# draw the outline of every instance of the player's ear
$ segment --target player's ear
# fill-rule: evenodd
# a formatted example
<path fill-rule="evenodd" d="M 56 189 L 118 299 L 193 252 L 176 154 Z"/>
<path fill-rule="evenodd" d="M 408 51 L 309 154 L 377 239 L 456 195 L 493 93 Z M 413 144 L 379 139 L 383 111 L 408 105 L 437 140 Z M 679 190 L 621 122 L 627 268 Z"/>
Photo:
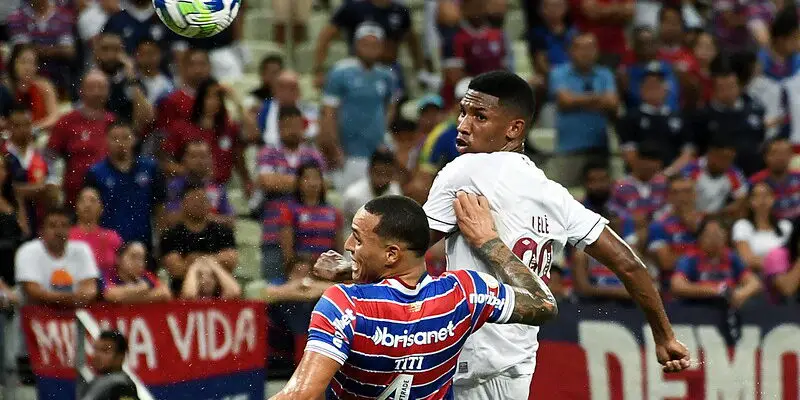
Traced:
<path fill-rule="evenodd" d="M 524 140 L 527 132 L 527 124 L 523 119 L 519 118 L 511 121 L 508 126 L 506 133 L 506 137 L 509 141 L 520 140 Z"/>
<path fill-rule="evenodd" d="M 385 252 L 386 262 L 386 266 L 392 266 L 398 262 L 400 258 L 401 249 L 397 244 L 391 243 L 386 246 Z"/>

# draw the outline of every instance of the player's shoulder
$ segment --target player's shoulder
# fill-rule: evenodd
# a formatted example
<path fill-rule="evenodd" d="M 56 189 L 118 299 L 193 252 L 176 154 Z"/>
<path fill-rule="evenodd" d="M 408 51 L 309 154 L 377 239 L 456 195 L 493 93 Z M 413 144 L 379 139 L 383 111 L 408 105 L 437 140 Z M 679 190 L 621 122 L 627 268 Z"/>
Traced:
<path fill-rule="evenodd" d="M 460 173 L 467 171 L 483 171 L 486 173 L 495 173 L 497 168 L 507 165 L 527 166 L 536 168 L 534 163 L 528 157 L 521 153 L 501 151 L 502 152 L 482 153 L 467 153 L 461 155 L 446 165 L 442 170 L 452 172 L 457 171 Z"/>
<path fill-rule="evenodd" d="M 500 283 L 492 276 L 486 273 L 467 269 L 460 269 L 446 272 L 440 276 L 440 279 L 451 279 L 464 286 L 466 290 L 472 291 L 479 286 L 486 286 L 492 288 L 499 287 Z"/>

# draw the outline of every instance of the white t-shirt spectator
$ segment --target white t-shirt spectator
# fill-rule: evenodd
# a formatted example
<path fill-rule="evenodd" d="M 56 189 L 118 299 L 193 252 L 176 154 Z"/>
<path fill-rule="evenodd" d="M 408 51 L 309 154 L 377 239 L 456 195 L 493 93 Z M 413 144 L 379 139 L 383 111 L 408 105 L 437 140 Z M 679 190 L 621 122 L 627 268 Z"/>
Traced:
<path fill-rule="evenodd" d="M 21 246 L 16 255 L 15 263 L 17 267 L 15 272 L 17 281 L 37 283 L 47 290 L 62 292 L 74 292 L 82 280 L 99 278 L 99 272 L 92 252 L 87 243 L 76 241 L 68 241 L 63 258 L 55 259 L 47 251 L 43 243 L 39 238 Z"/>
<path fill-rule="evenodd" d="M 369 178 L 365 178 L 354 183 L 347 188 L 343 197 L 343 211 L 347 224 L 346 228 L 349 229 L 349 225 L 357 211 L 365 204 L 376 197 L 373 193 Z M 383 195 L 402 195 L 402 190 L 397 182 L 391 182 L 387 190 Z"/>
<path fill-rule="evenodd" d="M 780 234 L 773 229 L 765 230 L 756 230 L 752 222 L 746 219 L 740 219 L 732 226 L 732 240 L 735 242 L 743 241 L 748 243 L 753 254 L 758 257 L 764 257 L 771 251 L 784 245 L 791 235 L 793 228 L 792 223 L 788 220 L 783 219 L 777 222 Z"/>

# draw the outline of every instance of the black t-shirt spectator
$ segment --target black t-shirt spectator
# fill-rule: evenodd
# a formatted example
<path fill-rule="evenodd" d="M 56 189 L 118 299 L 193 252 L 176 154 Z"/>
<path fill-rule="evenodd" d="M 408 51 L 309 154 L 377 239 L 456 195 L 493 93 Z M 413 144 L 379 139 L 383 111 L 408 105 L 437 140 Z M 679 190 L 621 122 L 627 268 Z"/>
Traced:
<path fill-rule="evenodd" d="M 735 163 L 748 177 L 764 168 L 762 149 L 762 145 L 765 140 L 765 134 L 764 119 L 765 111 L 761 103 L 743 95 L 732 107 L 726 107 L 713 102 L 696 114 L 692 128 L 695 143 L 699 154 L 704 154 L 707 149 L 708 141 L 711 136 L 723 138 L 736 148 L 737 153 Z"/>
<path fill-rule="evenodd" d="M 395 42 L 400 42 L 411 29 L 411 17 L 410 10 L 403 5 L 392 2 L 386 8 L 378 7 L 369 0 L 352 2 L 343 4 L 334 14 L 330 22 L 347 32 L 348 42 L 352 47 L 355 31 L 358 26 L 367 21 L 380 25 L 384 30 L 386 35 L 386 39 Z"/>
<path fill-rule="evenodd" d="M 15 282 L 15 278 L 14 265 L 16 252 L 22 242 L 23 235 L 18 223 L 16 214 L 10 214 L 0 213 L 0 277 L 8 286 L 14 286 Z"/>
<path fill-rule="evenodd" d="M 193 232 L 181 223 L 165 232 L 160 243 L 162 257 L 172 252 L 177 252 L 182 256 L 186 256 L 193 253 L 208 254 L 214 254 L 227 249 L 232 249 L 236 247 L 234 233 L 232 229 L 224 225 L 213 222 L 209 222 L 205 229 L 200 232 Z"/>
<path fill-rule="evenodd" d="M 690 124 L 683 117 L 680 112 L 674 111 L 667 107 L 657 108 L 643 103 L 638 109 L 629 110 L 625 117 L 618 122 L 617 131 L 623 149 L 636 149 L 638 145 L 645 142 L 655 144 L 661 149 L 663 165 L 668 166 L 678 157 L 683 149 L 688 146 L 693 146 L 693 141 Z"/>
<path fill-rule="evenodd" d="M 9 90 L 4 85 L 0 85 L 0 117 L 5 118 L 9 116 L 14 100 Z"/>
<path fill-rule="evenodd" d="M 81 400 L 139 400 L 138 392 L 134 383 L 126 373 L 122 372 L 117 372 L 104 375 L 100 375 L 89 384 L 85 393 Z"/>
<path fill-rule="evenodd" d="M 129 10 L 123 10 L 110 16 L 103 29 L 103 31 L 117 34 L 122 39 L 126 51 L 129 55 L 133 56 L 140 42 L 146 39 L 150 39 L 156 41 L 160 46 L 162 53 L 162 60 L 161 67 L 164 72 L 170 74 L 170 65 L 173 60 L 172 54 L 174 50 L 185 47 L 188 39 L 183 38 L 166 27 L 160 19 L 154 12 L 149 18 L 143 21 L 136 17 Z"/>
<path fill-rule="evenodd" d="M 109 98 L 106 107 L 106 109 L 112 112 L 122 121 L 129 123 L 133 123 L 133 108 L 134 110 L 132 85 L 138 85 L 144 91 L 144 86 L 138 81 L 128 79 L 121 71 L 115 75 L 110 77 L 110 87 Z"/>

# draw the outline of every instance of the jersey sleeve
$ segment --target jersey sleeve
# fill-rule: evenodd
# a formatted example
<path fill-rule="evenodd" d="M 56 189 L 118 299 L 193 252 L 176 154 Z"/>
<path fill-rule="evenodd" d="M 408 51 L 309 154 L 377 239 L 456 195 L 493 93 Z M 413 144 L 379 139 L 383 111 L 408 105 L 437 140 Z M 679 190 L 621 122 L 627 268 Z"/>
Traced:
<path fill-rule="evenodd" d="M 677 262 L 675 272 L 676 275 L 680 275 L 684 277 L 690 281 L 697 281 L 697 276 L 696 259 L 692 257 L 688 256 L 682 256 Z"/>
<path fill-rule="evenodd" d="M 663 223 L 656 221 L 651 223 L 648 228 L 648 239 L 649 241 L 647 246 L 648 250 L 653 251 L 658 249 L 667 245 L 669 241 L 669 237 L 664 227 Z"/>
<path fill-rule="evenodd" d="M 337 108 L 340 104 L 342 99 L 346 93 L 347 83 L 343 81 L 345 79 L 343 70 L 339 69 L 335 69 L 329 72 L 323 91 L 322 101 L 322 105 Z"/>
<path fill-rule="evenodd" d="M 474 332 L 486 323 L 507 323 L 512 315 L 515 305 L 515 294 L 511 286 L 498 282 L 495 278 L 488 274 L 470 270 L 459 270 L 452 273 L 463 289 L 471 315 L 472 331 Z"/>
<path fill-rule="evenodd" d="M 308 339 L 305 351 L 311 351 L 326 356 L 343 365 L 348 357 L 355 333 L 356 315 L 355 307 L 346 293 L 342 285 L 336 285 L 327 289 L 316 305 L 311 317 L 308 334 Z"/>
<path fill-rule="evenodd" d="M 469 155 L 464 155 L 456 159 L 443 168 L 437 175 L 433 183 L 427 200 L 423 207 L 428 219 L 430 229 L 445 233 L 450 233 L 457 229 L 457 223 L 453 204 L 458 191 L 481 194 L 481 192 L 475 183 L 481 173 L 470 168 Z"/>
<path fill-rule="evenodd" d="M 567 234 L 568 243 L 580 250 L 593 243 L 601 234 L 608 222 L 605 218 L 587 208 L 572 197 L 567 190 L 562 187 L 560 188 L 562 199 L 562 222 Z"/>

